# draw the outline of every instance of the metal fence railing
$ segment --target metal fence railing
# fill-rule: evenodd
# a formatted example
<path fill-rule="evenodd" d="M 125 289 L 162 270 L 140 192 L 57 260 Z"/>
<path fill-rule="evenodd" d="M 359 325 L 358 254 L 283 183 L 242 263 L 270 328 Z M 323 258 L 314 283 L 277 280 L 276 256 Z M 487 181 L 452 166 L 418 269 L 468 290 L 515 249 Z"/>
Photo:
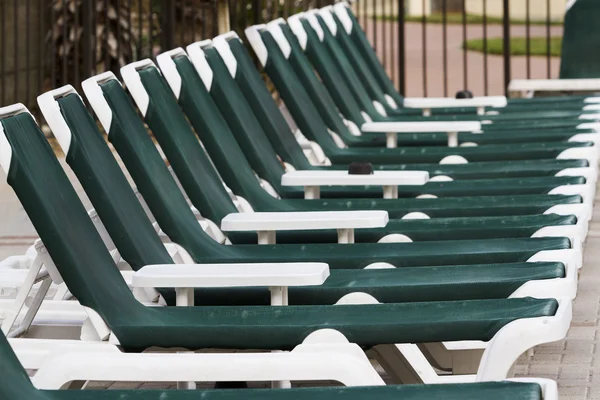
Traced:
<path fill-rule="evenodd" d="M 76 86 L 87 77 L 109 69 L 117 73 L 121 66 L 141 58 L 152 57 L 162 51 L 218 35 L 220 7 L 228 9 L 228 25 L 242 36 L 245 26 L 266 22 L 279 17 L 285 18 L 300 11 L 332 4 L 332 0 L 0 0 L 0 105 L 22 102 L 34 110 L 36 96 L 44 91 L 69 83 Z M 401 92 L 410 96 L 452 96 L 455 91 L 468 88 L 478 95 L 503 93 L 510 78 L 537 78 L 554 76 L 558 71 L 558 62 L 551 48 L 551 37 L 562 35 L 562 25 L 557 21 L 551 3 L 557 0 L 521 0 L 517 17 L 508 8 L 517 4 L 506 0 L 358 0 L 353 3 L 353 9 L 385 68 Z M 520 37 L 524 43 L 521 56 L 511 56 L 511 38 Z M 481 42 L 479 51 L 470 51 L 465 44 L 477 40 Z M 415 13 L 414 4 L 428 10 L 428 15 Z M 540 55 L 539 40 L 544 46 Z M 498 42 L 503 47 L 498 54 Z"/>
<path fill-rule="evenodd" d="M 557 53 L 560 49 L 563 28 L 562 23 L 565 1 L 547 0 L 521 0 L 517 2 L 506 0 L 357 0 L 352 7 L 383 64 L 401 92 L 409 96 L 452 96 L 457 90 L 470 89 L 477 95 L 495 95 L 504 94 L 509 81 L 515 78 L 555 78 L 559 70 Z M 472 52 L 471 46 L 479 44 L 477 50 Z"/>

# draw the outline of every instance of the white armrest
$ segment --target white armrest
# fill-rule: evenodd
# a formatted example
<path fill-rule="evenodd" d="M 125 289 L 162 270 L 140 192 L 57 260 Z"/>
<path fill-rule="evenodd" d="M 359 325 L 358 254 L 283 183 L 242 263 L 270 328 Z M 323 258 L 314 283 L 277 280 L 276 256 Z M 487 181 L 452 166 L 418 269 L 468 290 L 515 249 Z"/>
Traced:
<path fill-rule="evenodd" d="M 181 288 L 241 287 L 262 286 L 306 286 L 323 284 L 329 275 L 329 266 L 325 263 L 250 263 L 246 264 L 186 264 L 148 265 L 135 272 L 132 279 L 132 286 L 137 287 L 147 287 L 164 288 L 168 287 Z"/>
<path fill-rule="evenodd" d="M 485 97 L 476 97 L 468 99 L 444 98 L 405 98 L 402 105 L 406 108 L 417 108 L 419 109 L 428 108 L 432 109 L 437 108 L 447 108 L 470 107 L 505 107 L 507 104 L 507 100 L 505 96 L 489 96 Z"/>
<path fill-rule="evenodd" d="M 600 91 L 600 79 L 532 79 L 528 80 L 512 80 L 509 85 L 509 91 Z"/>
<path fill-rule="evenodd" d="M 370 175 L 352 175 L 345 171 L 329 171 L 318 170 L 314 171 L 293 171 L 285 173 L 282 177 L 282 186 L 390 186 L 413 185 L 423 185 L 429 181 L 429 173 L 426 171 L 375 171 Z"/>
<path fill-rule="evenodd" d="M 441 132 L 445 133 L 450 132 L 466 132 L 477 131 L 481 129 L 481 123 L 476 121 L 467 121 L 463 122 L 367 122 L 360 127 L 363 132 L 379 132 L 408 133 Z"/>
<path fill-rule="evenodd" d="M 239 213 L 233 213 L 226 216 L 221 222 L 221 230 L 228 232 L 231 231 L 280 231 L 326 229 L 343 229 L 376 228 L 385 227 L 389 220 L 388 213 L 384 211 L 327 211 L 325 212 L 279 212 Z"/>

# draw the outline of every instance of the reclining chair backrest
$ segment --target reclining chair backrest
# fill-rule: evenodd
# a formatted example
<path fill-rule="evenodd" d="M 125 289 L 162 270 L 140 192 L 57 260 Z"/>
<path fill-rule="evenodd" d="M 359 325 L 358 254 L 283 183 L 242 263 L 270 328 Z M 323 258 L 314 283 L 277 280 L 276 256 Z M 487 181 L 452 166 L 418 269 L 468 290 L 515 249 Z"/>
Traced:
<path fill-rule="evenodd" d="M 331 74 L 338 74 L 342 76 L 348 91 L 352 94 L 352 98 L 359 106 L 360 110 L 364 111 L 360 116 L 348 114 L 346 102 L 350 101 L 343 97 L 339 87 L 334 86 L 331 80 L 323 78 L 323 81 L 342 113 L 347 118 L 360 125 L 367 119 L 381 115 L 370 99 L 367 91 L 351 66 L 350 62 L 332 35 L 322 18 L 315 10 L 301 15 L 299 19 L 307 35 L 307 44 L 305 52 L 316 70 L 321 77 Z"/>
<path fill-rule="evenodd" d="M 326 150 L 334 150 L 338 148 L 330 134 L 326 124 L 304 88 L 303 84 L 289 67 L 281 51 L 273 38 L 265 27 L 257 26 L 246 29 L 246 34 L 256 48 L 264 46 L 269 51 L 265 60 L 265 68 L 294 119 L 303 134 L 309 139 L 319 143 Z M 239 52 L 234 56 L 239 57 Z M 284 71 L 285 66 L 289 68 Z"/>
<path fill-rule="evenodd" d="M 216 47 L 221 46 L 228 47 L 228 51 L 234 56 L 237 63 L 237 70 L 235 78 L 236 83 L 254 112 L 275 151 L 285 161 L 292 164 L 294 168 L 302 170 L 311 169 L 312 167 L 302 150 L 285 118 L 275 102 L 264 81 L 258 72 L 252 59 L 243 43 L 234 32 L 215 38 L 213 43 Z"/>
<path fill-rule="evenodd" d="M 94 120 L 78 95 L 70 85 L 47 93 L 39 97 L 41 108 L 54 134 L 62 144 L 68 143 L 67 147 L 63 148 L 67 162 L 76 175 L 123 258 L 136 270 L 148 264 L 168 264 L 173 262 L 126 178 L 105 141 Z"/>
<path fill-rule="evenodd" d="M 578 0 L 569 2 L 570 6 L 565 15 L 561 60 L 560 79 L 596 78 L 600 78 L 600 41 L 598 38 L 600 34 L 600 28 L 598 24 L 598 16 L 600 12 L 600 2 L 593 0 Z"/>
<path fill-rule="evenodd" d="M 398 92 L 386 72 L 355 16 L 347 3 L 343 2 L 334 5 L 334 11 L 344 30 L 349 35 L 357 49 L 365 60 L 382 90 L 395 102 L 398 107 L 401 107 L 403 103 L 403 98 Z"/>
<path fill-rule="evenodd" d="M 288 25 L 290 29 L 298 39 L 302 49 L 310 63 L 316 71 L 342 114 L 348 119 L 360 125 L 365 122 L 365 114 L 370 111 L 374 111 L 374 106 L 363 102 L 359 99 L 354 89 L 350 87 L 344 70 L 338 70 L 335 59 L 323 43 L 325 32 L 321 27 L 316 18 L 307 19 L 304 13 L 292 16 L 288 18 Z"/>
<path fill-rule="evenodd" d="M 362 55 L 355 46 L 353 41 L 344 28 L 334 11 L 332 6 L 328 6 L 323 8 L 319 11 L 319 15 L 326 24 L 327 29 L 331 32 L 331 37 L 326 36 L 326 40 L 335 40 L 342 51 L 350 62 L 349 66 L 354 70 L 372 100 L 376 101 L 384 107 L 384 110 L 393 110 L 397 109 L 397 105 L 386 97 L 384 92 L 377 81 L 370 66 L 366 63 Z"/>
<path fill-rule="evenodd" d="M 219 176 L 215 172 L 211 160 L 205 152 L 180 108 L 177 104 L 169 87 L 155 65 L 149 59 L 123 67 L 122 74 L 129 91 L 136 101 L 144 119 L 150 128 L 167 157 L 172 167 L 194 206 L 210 219 L 218 223 L 225 215 L 237 211 Z M 132 83 L 137 80 L 142 85 L 139 90 L 144 92 L 148 99 L 147 106 L 143 110 L 134 90 L 138 90 Z"/>
<path fill-rule="evenodd" d="M 219 52 L 211 43 L 202 47 L 207 62 L 213 73 L 213 81 L 209 91 L 212 98 L 226 120 L 239 145 L 244 149 L 244 153 L 253 169 L 259 176 L 272 184 L 277 192 L 281 191 L 280 181 L 285 170 L 277 156 L 275 151 L 268 140 L 257 117 L 236 84 L 234 77 L 238 74 L 236 59 L 228 54 L 227 65 Z"/>
<path fill-rule="evenodd" d="M 265 26 L 254 26 L 246 29 L 246 35 L 255 51 L 265 53 L 261 58 L 265 70 L 277 88 L 293 118 L 303 134 L 310 139 L 324 144 L 325 148 L 337 146 L 330 136 L 328 129 L 337 134 L 344 140 L 350 139 L 353 135 L 341 116 L 329 94 L 315 74 L 313 69 L 300 48 L 295 37 L 283 20 L 279 19 L 271 22 Z M 243 53 L 232 44 L 231 49 L 237 59 L 245 58 Z M 281 29 L 286 27 L 294 42 L 288 41 Z M 248 93 L 247 97 L 251 104 L 254 102 L 250 100 L 252 93 Z M 297 65 L 296 69 L 292 68 L 292 64 Z M 361 133 L 355 125 L 356 132 Z M 287 140 L 282 137 L 278 140 Z M 252 73 L 257 76 L 256 72 Z"/>
<path fill-rule="evenodd" d="M 188 165 L 178 165 L 175 160 L 171 162 L 178 177 L 193 204 L 207 217 L 217 223 L 228 214 L 237 211 L 222 184 L 221 177 L 234 193 L 247 199 L 252 205 L 256 202 L 267 202 L 273 206 L 278 201 L 262 189 L 242 151 L 207 91 L 202 80 L 183 51 L 183 55 L 174 58 L 178 76 L 186 83 L 181 85 L 175 98 L 166 81 L 156 67 L 149 67 L 139 70 L 142 85 L 149 95 L 150 104 L 160 104 L 160 108 L 154 109 L 151 116 L 148 109 L 146 121 L 152 130 L 159 129 L 154 134 L 159 140 L 168 159 L 181 158 L 180 154 L 185 154 L 185 159 L 189 160 Z M 214 162 L 214 168 L 199 142 L 196 133 Z M 195 135 L 177 101 L 184 109 L 196 131 Z M 172 145 L 163 147 L 162 142 L 172 140 Z M 204 177 L 210 177 L 210 184 L 202 183 Z M 167 136 L 176 136 L 182 139 L 167 139 Z M 178 124 L 176 130 L 172 128 L 174 123 Z M 226 200 L 221 191 L 228 195 Z M 205 209 L 205 203 L 212 204 Z M 227 207 L 220 204 L 227 202 Z"/>
<path fill-rule="evenodd" d="M 54 154 L 52 149 L 31 115 L 21 106 L 17 114 L 6 116 L 0 121 L 2 128 L 0 134 L 0 162 L 7 175 L 7 182 L 11 185 L 69 289 L 82 305 L 96 311 L 110 327 L 121 318 L 135 321 L 144 311 L 145 307 L 136 300 L 121 275 L 70 182 Z"/>
<path fill-rule="evenodd" d="M 158 224 L 171 240 L 181 246 L 199 263 L 208 252 L 219 251 L 220 246 L 206 234 L 198 223 L 187 202 L 148 133 L 127 93 L 113 74 L 105 74 L 97 85 L 93 78 L 83 83 L 88 98 L 98 112 L 102 104 L 107 104 L 110 115 L 108 138 L 113 144 L 134 180 Z M 169 153 L 177 152 L 171 164 L 179 170 L 184 170 L 185 179 L 192 179 L 206 182 L 207 191 L 213 188 L 214 180 L 204 178 L 203 169 L 206 161 L 212 170 L 209 160 L 191 158 L 187 152 L 178 152 L 179 148 L 191 148 L 196 145 L 203 154 L 205 154 L 194 135 L 190 142 L 174 122 L 172 130 L 155 135 L 163 150 L 169 149 Z M 202 192 L 186 191 L 194 196 L 198 208 L 209 213 L 224 211 L 237 212 L 228 195 L 215 211 L 211 199 Z M 149 118 L 155 119 L 156 102 L 152 101 L 147 112 Z M 187 170 L 187 166 L 195 166 L 197 172 Z M 218 190 L 223 190 L 222 185 L 217 176 Z M 162 104 L 158 104 L 161 110 L 167 110 Z M 215 197 L 219 198 L 219 192 L 215 190 Z"/>

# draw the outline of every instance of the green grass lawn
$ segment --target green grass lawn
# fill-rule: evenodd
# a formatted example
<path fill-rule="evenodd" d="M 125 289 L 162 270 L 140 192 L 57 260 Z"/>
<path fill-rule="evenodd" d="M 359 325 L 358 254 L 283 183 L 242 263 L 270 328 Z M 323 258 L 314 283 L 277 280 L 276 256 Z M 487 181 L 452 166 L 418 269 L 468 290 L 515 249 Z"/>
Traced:
<path fill-rule="evenodd" d="M 534 56 L 546 56 L 547 52 L 547 41 L 545 37 L 534 37 L 530 39 L 530 54 Z M 511 55 L 520 56 L 527 55 L 526 38 L 522 37 L 511 38 Z M 488 38 L 487 43 L 487 50 L 488 54 L 501 55 L 503 54 L 503 38 Z M 464 42 L 462 48 L 466 48 L 473 51 L 484 52 L 484 39 L 473 39 Z M 562 37 L 550 37 L 550 52 L 551 56 L 560 57 L 561 53 Z"/>
<path fill-rule="evenodd" d="M 462 13 L 447 13 L 447 24 L 462 24 Z M 426 17 L 426 23 L 442 24 L 443 20 L 443 15 L 440 13 L 435 13 Z M 467 14 L 466 19 L 467 24 L 483 24 L 483 16 L 479 15 L 473 15 Z M 502 18 L 489 16 L 487 18 L 487 23 L 492 24 L 502 24 L 503 20 Z M 406 16 L 404 21 L 411 22 L 422 22 L 424 18 L 417 16 Z M 373 18 L 389 21 L 396 21 L 398 16 L 377 16 Z M 525 25 L 527 21 L 518 19 L 511 20 L 511 24 L 516 25 Z M 547 21 L 534 20 L 530 21 L 530 25 L 545 25 Z M 551 21 L 550 25 L 563 25 L 563 21 Z"/>

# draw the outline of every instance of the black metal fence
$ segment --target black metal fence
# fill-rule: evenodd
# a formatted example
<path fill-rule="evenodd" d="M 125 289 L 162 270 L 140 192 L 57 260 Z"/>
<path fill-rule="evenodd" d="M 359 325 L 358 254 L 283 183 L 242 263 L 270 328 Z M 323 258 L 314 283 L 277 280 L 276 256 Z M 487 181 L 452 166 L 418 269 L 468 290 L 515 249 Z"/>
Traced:
<path fill-rule="evenodd" d="M 559 58 L 557 54 L 562 36 L 562 22 L 565 4 L 550 0 L 364 0 L 357 0 L 352 7 L 383 64 L 401 92 L 409 96 L 452 96 L 457 90 L 470 89 L 477 95 L 497 95 L 504 94 L 510 80 L 517 78 L 549 78 L 557 76 L 559 69 Z M 474 51 L 469 48 L 475 40 L 480 46 Z M 410 6 L 420 9 L 411 12 Z"/>
<path fill-rule="evenodd" d="M 109 69 L 115 72 L 123 65 L 136 60 L 154 56 L 162 51 L 217 35 L 220 29 L 233 29 L 241 33 L 246 26 L 289 16 L 301 11 L 330 4 L 333 0 L 0 0 L 0 105 L 22 102 L 35 110 L 35 97 L 44 91 L 69 83 L 76 86 L 87 77 Z M 509 80 L 514 77 L 533 78 L 554 76 L 558 71 L 556 57 L 552 57 L 550 37 L 561 35 L 562 26 L 552 18 L 551 0 L 522 0 L 526 13 L 516 19 L 509 9 L 512 3 L 507 0 L 358 0 L 353 3 L 353 9 L 386 69 L 402 93 L 411 96 L 447 96 L 466 87 L 478 95 L 503 93 Z M 525 44 L 523 56 L 511 56 L 510 39 L 522 36 Z M 463 44 L 478 39 L 482 42 L 480 51 L 471 51 Z M 542 53 L 532 45 L 539 41 L 538 35 L 547 40 Z M 430 13 L 415 13 L 415 3 L 425 9 Z M 498 41 L 504 45 L 498 56 L 496 48 Z M 539 2 L 546 3 L 540 18 Z"/>

